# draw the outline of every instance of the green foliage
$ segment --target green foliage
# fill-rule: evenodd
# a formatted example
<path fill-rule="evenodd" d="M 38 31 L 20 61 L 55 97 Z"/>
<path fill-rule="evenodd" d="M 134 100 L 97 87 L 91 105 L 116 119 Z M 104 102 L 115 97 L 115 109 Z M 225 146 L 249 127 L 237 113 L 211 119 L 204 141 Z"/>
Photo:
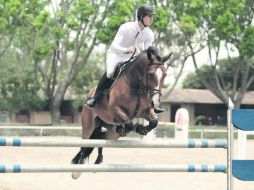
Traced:
<path fill-rule="evenodd" d="M 108 12 L 110 12 L 110 16 L 109 14 L 107 18 L 103 23 L 97 23 L 97 27 L 101 27 L 101 29 L 98 35 L 98 40 L 102 43 L 109 45 L 110 45 L 121 24 L 125 23 L 126 21 L 130 21 L 134 13 L 133 11 L 134 9 L 133 4 L 133 0 L 128 0 L 124 1 L 114 1 L 114 3 L 109 7 Z"/>
<path fill-rule="evenodd" d="M 20 110 L 40 110 L 44 106 L 43 95 L 39 94 L 40 89 L 38 84 L 36 82 L 34 72 L 33 64 L 29 63 L 19 62 L 19 55 L 14 56 L 16 51 L 9 51 L 7 55 L 1 59 L 1 65 L 0 76 L 1 74 L 0 83 L 0 109 L 3 110 L 13 112 Z"/>
<path fill-rule="evenodd" d="M 218 0 L 214 1 L 211 1 L 211 8 L 210 6 L 211 13 L 211 17 L 208 18 L 208 21 L 211 27 L 213 27 L 216 34 L 220 39 L 229 41 L 237 35 L 239 34 L 240 30 L 240 24 L 238 18 L 240 17 L 238 16 L 242 14 L 243 5 L 243 1 L 235 0 L 231 0 L 223 1 Z"/>
<path fill-rule="evenodd" d="M 1 89 L 1 107 L 13 109 L 12 105 L 17 105 L 17 109 L 29 108 L 38 109 L 32 102 L 36 102 L 40 105 L 37 92 L 44 92 L 43 97 L 47 96 L 49 100 L 54 100 L 54 93 L 61 85 L 66 84 L 62 89 L 66 89 L 73 79 L 77 76 L 72 87 L 79 95 L 83 95 L 86 90 L 97 84 L 101 74 L 105 70 L 102 66 L 105 61 L 101 55 L 95 55 L 102 59 L 93 60 L 88 56 L 89 49 L 93 50 L 92 43 L 110 45 L 120 25 L 127 21 L 134 20 L 135 11 L 141 4 L 150 3 L 157 8 L 152 27 L 156 34 L 156 42 L 163 47 L 173 44 L 179 46 L 180 51 L 186 53 L 188 49 L 186 41 L 190 43 L 194 42 L 201 46 L 209 44 L 211 50 L 218 49 L 223 42 L 233 44 L 240 53 L 240 57 L 244 57 L 248 64 L 252 64 L 254 48 L 253 5 L 253 0 L 207 0 L 148 1 L 142 0 L 110 1 L 108 9 L 103 11 L 107 1 L 91 1 L 87 0 L 71 1 L 54 1 L 54 11 L 49 0 L 31 0 L 27 1 L 19 0 L 0 0 L 0 60 L 1 68 L 5 68 L 7 75 L 2 72 L 0 81 Z M 199 69 L 199 76 L 209 76 L 209 81 L 213 84 L 215 71 L 227 81 L 224 88 L 228 89 L 232 88 L 233 75 L 239 61 L 235 60 L 232 62 L 226 61 L 218 65 L 217 70 L 209 66 Z M 198 74 L 191 74 L 184 84 L 185 87 L 203 88 L 201 81 L 194 77 Z M 205 38 L 201 41 L 195 40 L 201 35 Z M 23 74 L 16 74 L 18 69 Z M 240 88 L 240 78 L 237 84 Z M 245 75 L 241 71 L 240 76 Z M 13 101 L 15 103 L 6 103 Z"/>
<path fill-rule="evenodd" d="M 204 115 L 200 115 L 196 117 L 194 121 L 195 126 L 196 125 L 200 125 L 198 124 L 202 125 L 200 124 L 205 124 L 207 120 L 207 119 Z"/>
<path fill-rule="evenodd" d="M 161 31 L 166 31 L 167 27 L 167 26 L 169 22 L 168 14 L 169 14 L 166 8 L 161 7 L 157 7 L 159 8 L 156 8 L 156 16 L 154 16 L 154 20 L 152 26 L 152 28 L 156 28 L 154 29 Z"/>
<path fill-rule="evenodd" d="M 181 16 L 179 24 L 179 26 L 181 30 L 185 35 L 190 36 L 194 35 L 196 31 L 196 26 L 195 22 L 196 24 L 195 18 L 188 15 L 183 15 L 185 16 Z"/>
<path fill-rule="evenodd" d="M 182 84 L 183 89 L 184 88 L 199 89 L 205 89 L 205 87 L 204 87 L 196 73 L 195 72 L 193 73 L 189 73 L 184 80 Z"/>
<path fill-rule="evenodd" d="M 199 70 L 198 72 L 191 73 L 187 75 L 183 82 L 183 88 L 204 89 L 205 89 L 205 86 L 201 83 L 204 78 L 208 81 L 210 81 L 210 83 L 215 85 L 215 81 L 214 77 L 215 73 L 214 68 L 215 67 L 207 65 L 203 65 Z M 223 59 L 219 61 L 217 70 L 216 71 L 223 81 L 225 90 L 229 91 L 233 89 L 234 82 L 234 77 L 237 73 L 236 72 L 236 68 L 238 68 L 240 63 L 238 58 L 232 59 L 234 60 Z M 244 70 L 240 70 L 239 77 L 237 83 L 237 88 L 240 88 L 241 84 L 241 79 L 245 74 Z M 253 82 L 249 89 L 250 90 L 254 90 L 254 82 Z M 250 64 L 254 65 L 254 61 L 252 60 L 248 60 L 248 64 Z M 254 74 L 253 70 L 250 75 Z"/>
<path fill-rule="evenodd" d="M 195 34 L 198 27 L 202 26 L 202 22 L 204 22 L 204 18 L 206 18 L 207 17 L 209 13 L 209 9 L 207 8 L 206 1 L 202 0 L 180 0 L 178 1 L 174 1 L 173 5 L 173 9 L 175 13 L 175 18 L 177 22 L 179 25 L 180 30 L 186 35 L 189 37 L 194 35 Z"/>
<path fill-rule="evenodd" d="M 76 108 L 83 105 L 84 101 L 86 97 L 85 96 L 89 91 L 89 90 L 97 85 L 101 77 L 105 70 L 105 64 L 104 57 L 101 52 L 97 52 L 92 55 L 91 58 L 84 69 L 82 69 L 75 79 L 71 85 L 71 87 L 76 96 L 77 96 L 74 101 L 74 105 Z"/>
<path fill-rule="evenodd" d="M 34 22 L 34 19 L 45 5 L 48 2 L 44 0 L 37 1 L 33 0 L 29 1 L 15 0 L 1 0 L 0 3 L 0 37 L 1 41 L 0 46 L 0 63 L 1 67 L 0 74 L 0 109 L 7 111 L 14 112 L 25 109 L 26 110 L 40 110 L 43 106 L 43 102 L 44 98 L 43 94 L 38 94 L 40 91 L 40 87 L 36 81 L 34 70 L 33 60 L 31 60 L 31 50 L 30 45 L 34 42 L 31 39 L 33 29 L 29 25 Z"/>
<path fill-rule="evenodd" d="M 228 10 L 226 10 L 222 15 L 218 15 L 217 19 L 216 20 L 216 32 L 218 36 L 222 39 L 224 39 L 228 40 L 233 37 L 236 33 L 240 32 L 240 29 L 238 24 L 236 24 L 236 21 L 233 13 Z"/>
<path fill-rule="evenodd" d="M 34 19 L 33 23 L 32 23 L 35 29 L 39 30 L 43 28 L 41 27 L 43 27 L 45 23 L 47 23 L 50 18 L 50 16 L 49 12 L 45 11 L 41 11 L 43 12 L 40 12 L 38 16 Z"/>
<path fill-rule="evenodd" d="M 49 41 L 48 38 L 44 38 L 46 37 L 37 39 L 34 45 L 33 51 L 34 55 L 34 59 L 35 57 L 36 61 L 40 61 L 45 59 L 46 58 L 51 54 L 54 47 L 52 43 L 52 42 Z"/>
<path fill-rule="evenodd" d="M 244 31 L 243 36 L 240 42 L 240 53 L 245 56 L 250 58 L 253 57 L 254 53 L 254 26 L 248 26 Z"/>

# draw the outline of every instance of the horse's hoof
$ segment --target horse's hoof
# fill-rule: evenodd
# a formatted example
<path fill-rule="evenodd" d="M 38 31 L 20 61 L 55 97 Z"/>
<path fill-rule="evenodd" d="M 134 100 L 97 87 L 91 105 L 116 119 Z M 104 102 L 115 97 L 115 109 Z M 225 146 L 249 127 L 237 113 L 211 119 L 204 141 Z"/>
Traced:
<path fill-rule="evenodd" d="M 101 128 L 101 132 L 103 132 L 103 133 L 108 131 L 108 129 L 102 126 Z"/>
<path fill-rule="evenodd" d="M 81 172 L 72 172 L 72 177 L 73 179 L 77 179 L 81 176 Z"/>
<path fill-rule="evenodd" d="M 142 127 L 144 126 L 140 124 L 135 124 L 136 126 L 136 132 L 141 135 L 147 135 L 148 131 L 144 128 L 146 127 Z"/>
<path fill-rule="evenodd" d="M 101 164 L 103 161 L 103 156 L 98 156 L 94 164 Z"/>
<path fill-rule="evenodd" d="M 120 137 L 125 137 L 127 135 L 125 131 L 125 128 L 121 126 L 117 126 L 116 129 L 117 134 L 118 133 Z"/>

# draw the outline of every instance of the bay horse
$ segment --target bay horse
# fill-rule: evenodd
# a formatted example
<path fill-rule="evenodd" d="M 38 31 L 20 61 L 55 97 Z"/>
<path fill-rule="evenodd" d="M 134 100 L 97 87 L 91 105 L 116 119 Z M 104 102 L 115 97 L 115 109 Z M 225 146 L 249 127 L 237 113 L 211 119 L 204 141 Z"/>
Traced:
<path fill-rule="evenodd" d="M 155 93 L 159 91 L 156 87 L 158 86 L 162 87 L 166 74 L 166 70 L 163 64 L 170 58 L 170 54 L 164 57 L 159 56 L 156 49 L 150 46 L 148 49 L 142 52 L 130 62 L 126 63 L 121 67 L 122 71 L 117 80 L 116 80 L 107 95 L 103 94 L 97 98 L 97 102 L 94 108 L 90 109 L 84 105 L 81 113 L 82 131 L 82 139 L 105 139 L 116 140 L 121 136 L 126 136 L 127 132 L 134 131 L 141 135 L 145 135 L 157 126 L 158 122 L 158 118 L 154 111 L 154 106 L 152 98 Z M 83 164 L 85 159 L 91 154 L 94 148 L 92 147 L 81 147 L 81 149 L 78 153 L 72 160 L 72 164 Z M 139 124 L 133 124 L 133 118 L 142 118 L 149 121 L 149 125 L 145 126 Z M 95 162 L 95 165 L 101 163 L 103 158 L 102 153 L 102 147 L 98 147 L 98 156 Z M 75 180 L 80 176 L 81 172 L 73 172 L 72 176 Z M 96 88 L 92 88 L 88 94 L 88 98 L 94 95 Z M 159 80 L 157 72 L 159 68 L 162 72 L 162 78 Z M 107 131 L 102 132 L 102 127 L 106 128 Z"/>

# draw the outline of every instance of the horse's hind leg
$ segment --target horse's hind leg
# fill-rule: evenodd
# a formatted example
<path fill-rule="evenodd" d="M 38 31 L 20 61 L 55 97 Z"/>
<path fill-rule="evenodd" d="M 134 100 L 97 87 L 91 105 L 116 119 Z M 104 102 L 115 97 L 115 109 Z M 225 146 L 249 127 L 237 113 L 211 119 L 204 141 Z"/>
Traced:
<path fill-rule="evenodd" d="M 116 140 L 120 137 L 118 133 L 116 132 L 116 128 L 112 126 L 113 127 L 108 127 L 106 132 L 102 133 L 100 134 L 102 134 L 101 139 Z M 103 152 L 102 154 L 103 149 L 104 148 L 100 147 L 98 149 L 98 153 L 97 160 L 96 158 L 95 164 L 99 164 L 103 162 Z"/>
<path fill-rule="evenodd" d="M 81 147 L 81 150 L 79 152 L 72 161 L 73 164 L 84 164 L 85 159 L 89 157 L 92 152 L 94 148 L 95 147 Z M 101 131 L 101 127 L 97 127 L 92 134 L 90 138 L 91 139 L 101 139 L 103 135 L 103 133 Z M 72 172 L 72 178 L 75 179 L 79 178 L 81 174 L 81 172 Z M 102 162 L 102 157 L 101 158 L 97 158 L 97 163 Z M 102 156 L 102 148 L 101 147 L 99 148 L 101 152 L 100 156 Z"/>
<path fill-rule="evenodd" d="M 102 133 L 102 135 L 101 139 L 107 139 L 116 140 L 121 136 L 126 136 L 126 134 L 133 130 L 134 127 L 132 122 L 130 123 L 124 124 L 124 126 L 120 125 L 121 126 L 117 126 L 116 131 L 114 127 L 108 128 L 107 132 L 106 133 Z M 100 147 L 98 149 L 98 154 L 97 158 L 95 162 L 95 164 L 99 164 L 103 162 L 103 152 L 102 154 L 103 149 L 104 148 Z"/>
<path fill-rule="evenodd" d="M 85 107 L 83 107 L 81 118 L 82 120 L 82 138 L 85 139 L 93 138 L 94 139 L 99 136 L 101 136 L 101 132 L 100 129 L 96 129 L 97 125 L 96 121 L 95 120 L 95 115 L 93 112 L 93 110 L 91 110 Z M 91 154 L 94 148 L 92 147 L 82 147 L 78 154 L 73 158 L 72 163 L 73 164 L 83 164 L 85 159 Z M 72 174 L 72 178 L 75 179 L 80 178 L 78 177 L 82 174 L 79 172 L 73 172 Z"/>
<path fill-rule="evenodd" d="M 106 139 L 107 137 L 111 139 L 118 139 L 120 134 L 120 136 L 126 136 L 126 134 L 130 131 L 129 128 L 129 126 L 126 130 L 123 126 L 119 125 L 121 126 L 117 126 L 116 131 L 119 134 L 113 133 L 110 129 L 107 134 L 108 135 L 104 134 L 104 138 L 103 136 L 101 139 L 105 138 Z M 101 164 L 103 161 L 103 147 L 98 147 L 98 155 L 96 159 L 95 164 Z M 119 130 L 119 131 L 117 130 L 118 128 Z M 132 125 L 133 127 L 133 124 Z"/>
<path fill-rule="evenodd" d="M 102 154 L 103 148 L 102 147 L 98 147 L 98 154 L 97 158 L 95 162 L 95 164 L 99 164 L 103 162 L 103 152 Z"/>

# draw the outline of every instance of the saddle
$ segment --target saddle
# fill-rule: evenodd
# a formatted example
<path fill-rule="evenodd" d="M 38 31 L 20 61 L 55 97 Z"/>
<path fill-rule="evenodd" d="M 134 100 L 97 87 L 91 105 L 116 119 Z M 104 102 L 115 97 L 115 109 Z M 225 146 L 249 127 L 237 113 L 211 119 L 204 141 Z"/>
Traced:
<path fill-rule="evenodd" d="M 102 92 L 105 95 L 107 95 L 113 87 L 118 79 L 122 74 L 125 71 L 126 65 L 132 62 L 132 60 L 130 60 L 123 62 L 119 63 L 115 71 L 111 81 L 110 81 Z M 107 73 L 104 73 L 101 79 L 102 81 L 106 76 L 107 78 L 106 74 Z"/>

